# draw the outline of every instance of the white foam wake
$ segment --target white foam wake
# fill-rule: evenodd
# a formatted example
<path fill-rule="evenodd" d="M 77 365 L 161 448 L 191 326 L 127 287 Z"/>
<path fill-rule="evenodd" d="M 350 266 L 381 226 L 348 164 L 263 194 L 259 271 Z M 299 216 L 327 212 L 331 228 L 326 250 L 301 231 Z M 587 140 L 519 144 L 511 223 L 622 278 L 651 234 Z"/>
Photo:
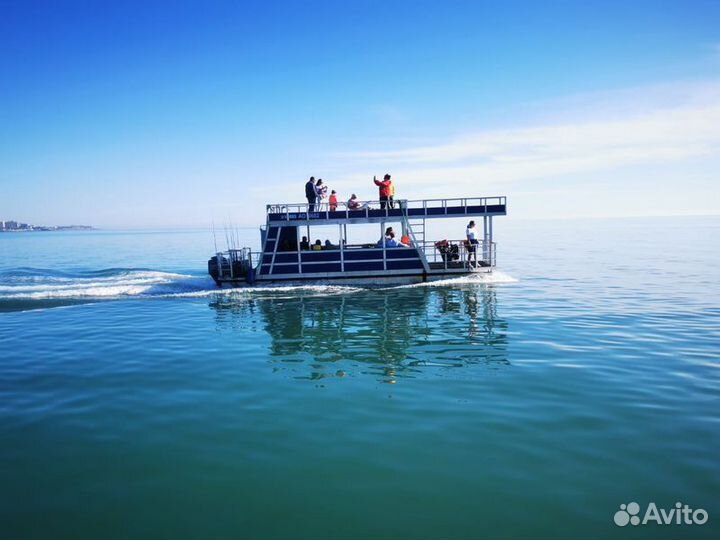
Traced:
<path fill-rule="evenodd" d="M 62 301 L 123 298 L 131 297 L 192 298 L 228 295 L 281 298 L 303 295 L 327 295 L 350 294 L 373 288 L 387 288 L 451 286 L 476 283 L 489 284 L 512 283 L 518 281 L 503 272 L 482 273 L 418 284 L 380 287 L 369 287 L 333 284 L 329 282 L 311 284 L 260 284 L 253 286 L 225 289 L 218 289 L 210 277 L 149 270 L 114 269 L 75 275 L 61 275 L 38 271 L 30 274 L 4 275 L 0 278 L 0 300 L 58 300 Z"/>
<path fill-rule="evenodd" d="M 198 280 L 194 276 L 169 272 L 142 270 L 127 270 L 108 275 L 52 276 L 34 275 L 6 276 L 0 288 L 0 299 L 18 300 L 23 299 L 41 299 L 104 298 L 122 297 L 154 294 L 181 290 L 193 280 Z M 212 284 L 211 280 L 203 278 L 200 285 L 204 287 Z"/>
<path fill-rule="evenodd" d="M 269 296 L 276 298 L 292 297 L 300 294 L 319 295 L 326 295 L 347 294 L 365 290 L 358 287 L 331 285 L 307 285 L 283 286 L 268 284 L 259 284 L 259 285 L 230 288 L 190 291 L 164 294 L 163 297 L 178 297 L 191 298 L 215 296 L 234 296 L 251 295 L 256 297 Z"/>
<path fill-rule="evenodd" d="M 457 277 L 414 284 L 398 286 L 397 288 L 428 287 L 461 285 L 466 284 L 498 284 L 515 283 L 519 280 L 509 275 L 499 271 L 494 270 L 494 272 L 470 274 Z"/>

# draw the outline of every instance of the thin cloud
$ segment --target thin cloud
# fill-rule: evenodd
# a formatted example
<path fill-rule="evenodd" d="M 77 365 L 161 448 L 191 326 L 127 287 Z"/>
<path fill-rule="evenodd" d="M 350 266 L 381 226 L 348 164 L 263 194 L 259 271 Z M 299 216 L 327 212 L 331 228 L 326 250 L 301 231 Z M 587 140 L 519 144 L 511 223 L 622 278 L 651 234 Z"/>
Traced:
<path fill-rule="evenodd" d="M 684 99 L 678 99 L 678 90 L 674 87 L 672 100 L 658 99 L 657 95 L 652 96 L 656 103 L 643 103 L 642 114 L 628 115 L 626 104 L 618 103 L 617 111 L 623 111 L 614 117 L 605 111 L 606 119 L 593 118 L 593 102 L 586 103 L 587 116 L 560 123 L 475 132 L 432 144 L 408 147 L 391 150 L 349 153 L 337 156 L 351 172 L 361 163 L 363 167 L 392 168 L 414 185 L 432 183 L 443 177 L 464 178 L 465 183 L 491 178 L 495 181 L 516 180 L 602 170 L 646 163 L 656 164 L 720 154 L 720 92 L 712 92 L 720 87 L 716 81 L 684 86 Z M 638 92 L 624 92 L 635 100 Z"/>

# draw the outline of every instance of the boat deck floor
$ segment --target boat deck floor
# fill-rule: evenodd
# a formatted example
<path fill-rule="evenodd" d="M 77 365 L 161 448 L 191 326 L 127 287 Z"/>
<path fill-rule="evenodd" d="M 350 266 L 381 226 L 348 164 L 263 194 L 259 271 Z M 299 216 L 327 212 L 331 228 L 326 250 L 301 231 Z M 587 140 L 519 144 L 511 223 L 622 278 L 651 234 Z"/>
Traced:
<path fill-rule="evenodd" d="M 429 265 L 430 270 L 446 270 L 444 269 L 453 270 L 468 270 L 466 262 L 462 261 L 452 261 L 447 263 L 447 267 L 444 262 L 430 262 Z M 490 265 L 483 261 L 477 261 L 477 267 L 487 267 Z"/>

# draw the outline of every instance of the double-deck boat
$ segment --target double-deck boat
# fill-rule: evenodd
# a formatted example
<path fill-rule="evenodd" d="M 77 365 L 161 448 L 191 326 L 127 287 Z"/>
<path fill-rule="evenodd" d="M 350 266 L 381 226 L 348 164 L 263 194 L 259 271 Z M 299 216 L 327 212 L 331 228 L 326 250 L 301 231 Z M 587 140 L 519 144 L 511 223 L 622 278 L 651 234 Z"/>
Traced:
<path fill-rule="evenodd" d="M 299 282 L 369 284 L 374 285 L 421 282 L 492 271 L 496 264 L 496 245 L 493 239 L 493 217 L 506 215 L 506 196 L 449 199 L 397 200 L 392 204 L 373 200 L 359 209 L 323 206 L 312 207 L 306 203 L 270 204 L 266 207 L 266 224 L 261 229 L 261 249 L 229 247 L 226 251 L 218 252 L 208 261 L 208 272 L 218 286 L 244 286 L 272 282 Z M 457 227 L 464 232 L 466 222 L 482 218 L 482 235 L 475 244 L 464 239 L 451 241 L 444 237 L 426 238 L 427 227 L 430 221 L 455 219 L 465 221 Z M 388 226 L 398 226 L 407 247 L 389 247 L 384 235 Z M 311 238 L 325 236 L 311 233 L 319 231 L 326 234 L 328 230 L 335 231 L 338 243 L 312 244 Z M 365 236 L 365 242 L 350 243 L 348 232 L 355 236 Z"/>

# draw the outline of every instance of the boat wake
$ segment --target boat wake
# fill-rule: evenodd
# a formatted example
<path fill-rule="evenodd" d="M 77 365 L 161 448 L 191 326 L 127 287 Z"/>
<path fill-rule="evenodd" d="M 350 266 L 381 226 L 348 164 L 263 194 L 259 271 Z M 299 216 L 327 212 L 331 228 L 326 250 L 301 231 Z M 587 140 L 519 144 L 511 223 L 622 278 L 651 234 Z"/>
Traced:
<path fill-rule="evenodd" d="M 515 283 L 519 281 L 515 278 L 502 272 L 495 270 L 491 273 L 480 273 L 445 279 L 421 283 L 397 286 L 396 288 L 431 287 L 444 286 L 452 286 L 470 284 L 485 284 L 489 285 Z"/>
<path fill-rule="evenodd" d="M 63 306 L 105 300 L 131 297 L 154 296 L 210 289 L 214 284 L 209 277 L 146 269 L 126 268 L 113 268 L 94 271 L 82 271 L 72 272 L 33 268 L 20 268 L 0 272 L 0 311 L 13 311 Z"/>
<path fill-rule="evenodd" d="M 126 298 L 195 298 L 224 295 L 280 298 L 284 297 L 347 294 L 363 291 L 368 287 L 346 286 L 323 283 L 310 285 L 304 284 L 271 285 L 232 289 L 218 289 L 209 276 L 162 271 L 139 268 L 114 268 L 92 271 L 62 272 L 48 269 L 28 268 L 0 271 L 0 312 L 39 309 Z M 489 284 L 515 282 L 513 278 L 499 272 L 412 285 L 373 288 L 391 289 L 404 287 L 445 286 L 479 283 Z"/>

